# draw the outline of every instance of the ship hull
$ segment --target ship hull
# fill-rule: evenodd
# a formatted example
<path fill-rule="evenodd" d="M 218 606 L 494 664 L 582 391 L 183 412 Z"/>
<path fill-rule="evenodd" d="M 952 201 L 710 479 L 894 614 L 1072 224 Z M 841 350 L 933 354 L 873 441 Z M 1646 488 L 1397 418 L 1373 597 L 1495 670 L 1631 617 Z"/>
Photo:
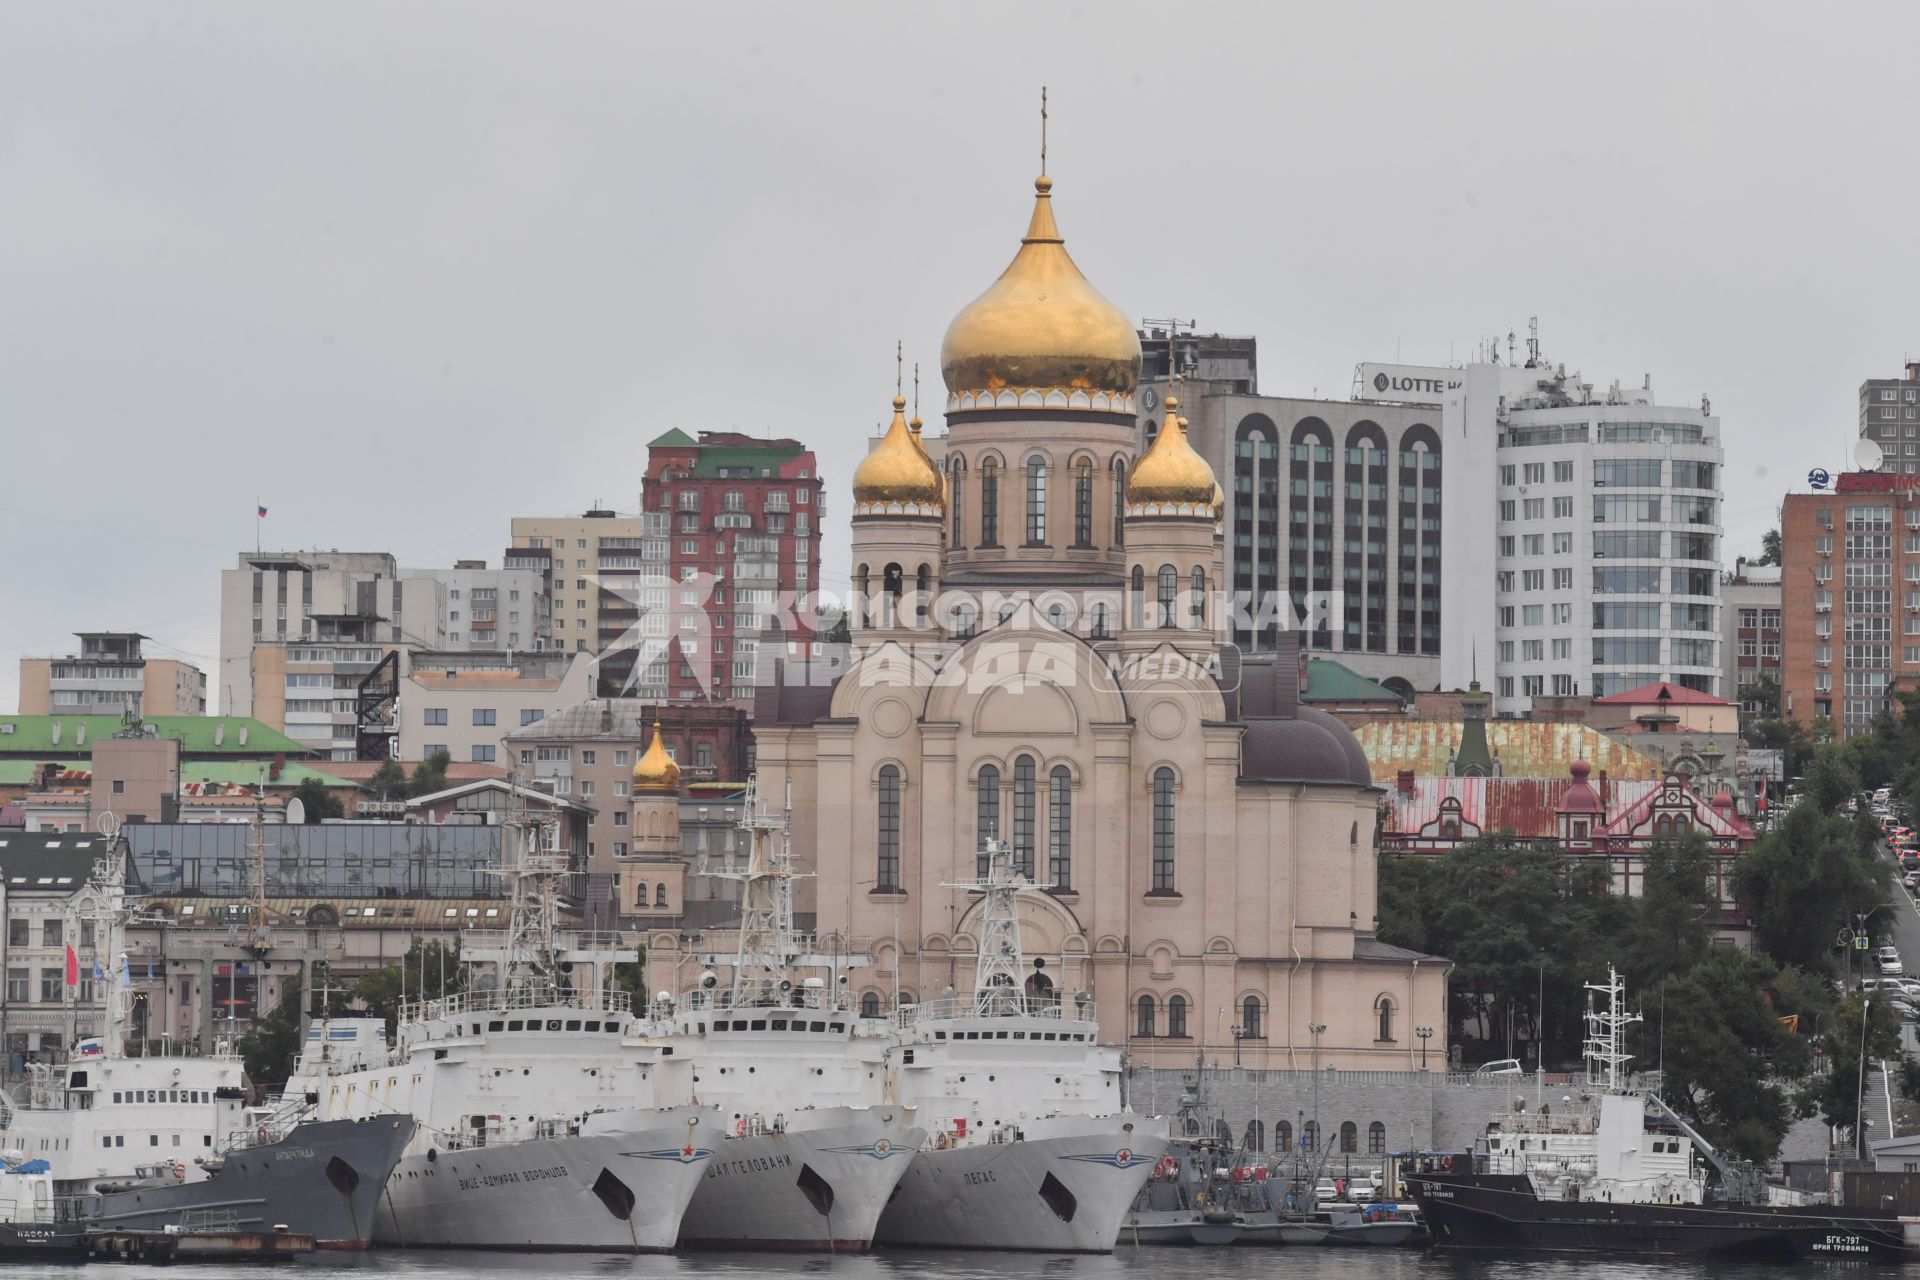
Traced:
<path fill-rule="evenodd" d="M 916 1156 L 880 1218 L 876 1242 L 885 1246 L 1112 1253 L 1129 1209 L 1168 1145 L 1164 1134 L 1156 1138 L 1116 1122 L 1102 1126 L 1090 1125 L 1080 1134 L 923 1151 Z"/>
<path fill-rule="evenodd" d="M 637 1253 L 669 1250 L 675 1245 L 684 1212 L 711 1157 L 711 1124 L 696 1144 L 688 1123 L 663 1112 L 658 1124 L 626 1130 L 446 1151 L 434 1149 L 403 1158 L 391 1179 L 377 1218 L 374 1240 L 381 1247 L 494 1249 Z"/>
<path fill-rule="evenodd" d="M 1426 1220 L 1435 1246 L 1442 1249 L 1659 1256 L 1701 1256 L 1761 1260 L 1903 1261 L 1920 1257 L 1920 1251 L 1908 1242 L 1898 1216 L 1844 1208 L 1626 1203 L 1605 1201 L 1544 1201 L 1537 1198 L 1528 1179 L 1515 1174 L 1420 1175 L 1409 1179 L 1409 1190 Z"/>
<path fill-rule="evenodd" d="M 45 1224 L 0 1223 L 0 1262 L 47 1261 L 79 1262 L 85 1257 L 83 1229 L 79 1223 L 65 1222 Z"/>
<path fill-rule="evenodd" d="M 312 1235 L 321 1249 L 359 1249 L 371 1246 L 378 1201 L 415 1130 L 412 1117 L 388 1116 L 362 1121 L 321 1121 L 299 1125 L 280 1141 L 228 1153 L 221 1168 L 204 1180 L 100 1194 L 86 1224 L 91 1229 L 161 1231 L 170 1226 L 213 1220 L 232 1224 L 230 1229 L 268 1231 L 283 1226 L 290 1235 Z"/>
<path fill-rule="evenodd" d="M 925 1132 L 914 1126 L 912 1108 L 888 1105 L 866 1108 L 827 1108 L 795 1114 L 783 1132 L 732 1136 L 718 1143 L 682 1220 L 680 1244 L 692 1248 L 833 1252 L 863 1252 L 870 1248 L 882 1210 L 916 1156 Z"/>

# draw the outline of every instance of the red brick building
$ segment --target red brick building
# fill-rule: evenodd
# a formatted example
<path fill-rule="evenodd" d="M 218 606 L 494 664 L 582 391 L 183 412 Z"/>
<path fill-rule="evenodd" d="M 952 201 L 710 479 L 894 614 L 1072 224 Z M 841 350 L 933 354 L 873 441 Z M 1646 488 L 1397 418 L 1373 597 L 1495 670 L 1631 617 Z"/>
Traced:
<path fill-rule="evenodd" d="M 667 538 L 669 652 L 664 690 L 651 682 L 647 693 L 673 702 L 724 701 L 751 706 L 759 632 L 776 614 L 819 590 L 823 490 L 814 453 L 793 439 L 761 439 L 734 432 L 702 431 L 697 442 L 676 428 L 652 440 L 642 494 L 643 512 L 655 523 L 665 523 Z M 780 620 L 789 646 L 811 641 L 810 611 L 803 609 Z M 705 612 L 705 627 L 688 613 Z"/>
<path fill-rule="evenodd" d="M 1840 738 L 1867 730 L 1894 692 L 1920 683 L 1920 491 L 1916 476 L 1858 472 L 1835 476 L 1834 491 L 1787 495 L 1782 514 L 1781 680 L 1785 715 L 1799 721 L 1829 720 Z"/>

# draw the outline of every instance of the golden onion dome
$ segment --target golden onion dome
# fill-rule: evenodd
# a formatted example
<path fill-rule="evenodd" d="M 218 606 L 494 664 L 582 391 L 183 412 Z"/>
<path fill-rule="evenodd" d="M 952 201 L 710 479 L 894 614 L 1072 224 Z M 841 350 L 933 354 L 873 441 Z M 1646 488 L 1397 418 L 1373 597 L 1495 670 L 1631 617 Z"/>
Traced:
<path fill-rule="evenodd" d="M 1152 445 L 1136 465 L 1128 481 L 1126 495 L 1129 506 L 1186 507 L 1212 514 L 1219 488 L 1211 467 L 1191 446 L 1187 439 L 1186 421 L 1177 415 L 1178 398 L 1170 395 L 1166 401 L 1166 417 Z"/>
<path fill-rule="evenodd" d="M 1036 201 L 1030 225 L 1012 262 L 990 288 L 961 311 L 947 328 L 942 349 L 942 369 L 951 409 L 1014 404 L 1035 408 L 1035 401 L 1018 393 L 1039 392 L 1038 407 L 1129 409 L 1137 383 L 1141 358 L 1138 336 L 1128 316 L 1094 289 L 1068 255 L 1054 220 L 1050 200 L 1051 180 L 1044 175 L 1036 180 Z"/>
<path fill-rule="evenodd" d="M 923 437 L 924 423 L 917 413 L 909 422 L 909 433 L 915 448 L 927 465 L 934 473 L 939 483 L 939 500 L 942 507 L 946 505 L 948 494 L 947 478 L 944 471 L 933 461 L 924 444 Z"/>
<path fill-rule="evenodd" d="M 1224 492 L 1216 480 L 1214 487 L 1211 507 L 1216 521 L 1223 520 L 1226 502 Z"/>
<path fill-rule="evenodd" d="M 897 394 L 893 400 L 893 418 L 881 441 L 856 468 L 853 483 L 855 514 L 905 513 L 910 514 L 936 514 L 943 501 L 943 479 L 914 436 L 904 417 L 905 399 Z"/>
<path fill-rule="evenodd" d="M 647 749 L 636 762 L 631 773 L 632 792 L 677 793 L 679 788 L 680 768 L 667 751 L 663 741 L 660 723 L 656 719 L 652 740 Z"/>

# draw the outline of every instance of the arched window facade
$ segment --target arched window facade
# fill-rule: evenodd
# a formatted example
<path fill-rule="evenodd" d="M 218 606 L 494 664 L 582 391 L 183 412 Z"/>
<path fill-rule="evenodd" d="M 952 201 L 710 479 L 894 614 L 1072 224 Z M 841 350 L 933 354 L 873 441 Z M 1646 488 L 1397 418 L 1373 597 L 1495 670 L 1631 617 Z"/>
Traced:
<path fill-rule="evenodd" d="M 1136 1007 L 1136 1037 L 1150 1038 L 1156 1035 L 1156 1002 L 1151 994 L 1143 994 L 1138 999 Z"/>
<path fill-rule="evenodd" d="M 1153 776 L 1152 886 L 1155 891 L 1172 892 L 1175 888 L 1175 841 L 1174 774 L 1171 768 L 1161 767 Z"/>
<path fill-rule="evenodd" d="M 876 626 L 889 627 L 899 624 L 899 603 L 904 590 L 904 571 L 898 563 L 888 563 L 883 570 L 883 598 Z"/>
<path fill-rule="evenodd" d="M 860 1010 L 863 1017 L 870 1018 L 876 1018 L 880 1016 L 880 998 L 877 993 L 870 991 L 862 994 Z"/>
<path fill-rule="evenodd" d="M 1314 1120 L 1307 1120 L 1302 1123 L 1302 1145 L 1304 1150 L 1318 1153 L 1320 1149 L 1320 1131 L 1318 1122 Z"/>
<path fill-rule="evenodd" d="M 1340 1151 L 1345 1154 L 1358 1153 L 1358 1132 L 1356 1124 L 1351 1121 L 1346 1121 L 1341 1124 L 1339 1132 Z"/>
<path fill-rule="evenodd" d="M 1241 1030 L 1242 1038 L 1251 1039 L 1263 1038 L 1262 1011 L 1261 1003 L 1258 996 L 1250 995 L 1244 998 L 1242 1007 Z"/>
<path fill-rule="evenodd" d="M 1102 640 L 1110 638 L 1109 610 L 1106 602 L 1095 602 L 1091 608 L 1091 639 Z"/>
<path fill-rule="evenodd" d="M 649 905 L 649 885 L 645 881 L 637 883 L 635 899 L 636 907 L 644 908 Z M 328 924 L 332 922 L 322 919 L 316 919 L 321 910 L 317 908 L 314 912 L 310 912 L 308 918 L 311 923 L 318 924 Z"/>
<path fill-rule="evenodd" d="M 1274 1152 L 1282 1153 L 1291 1151 L 1293 1144 L 1293 1134 L 1291 1122 L 1282 1120 L 1274 1123 Z"/>
<path fill-rule="evenodd" d="M 1112 545 L 1117 548 L 1124 545 L 1125 496 L 1127 467 L 1123 460 L 1116 457 L 1111 464 L 1113 480 L 1112 507 Z"/>
<path fill-rule="evenodd" d="M 1253 1119 L 1247 1124 L 1245 1132 L 1244 1149 L 1250 1152 L 1265 1152 L 1266 1132 L 1264 1123 L 1257 1119 Z"/>
<path fill-rule="evenodd" d="M 1042 458 L 1035 456 L 1028 460 L 1026 468 L 1026 544 L 1032 546 L 1045 545 L 1047 541 L 1046 517 L 1047 513 L 1047 466 Z"/>
<path fill-rule="evenodd" d="M 857 567 L 854 576 L 854 589 L 856 597 L 858 623 L 862 628 L 871 624 L 871 613 L 869 603 L 871 585 L 869 568 L 864 563 Z"/>
<path fill-rule="evenodd" d="M 876 886 L 882 888 L 897 889 L 900 885 L 900 771 L 895 765 L 881 767 L 878 777 L 877 816 L 878 838 L 877 843 Z"/>
<path fill-rule="evenodd" d="M 957 639 L 971 639 L 978 631 L 978 607 L 971 601 L 962 601 L 955 605 L 953 613 L 953 622 L 954 632 Z"/>
<path fill-rule="evenodd" d="M 1400 434 L 1397 473 L 1397 530 L 1399 582 L 1395 645 L 1400 654 L 1434 655 L 1440 652 L 1441 601 L 1440 597 L 1441 453 L 1439 436 L 1428 424 L 1412 424 Z"/>
<path fill-rule="evenodd" d="M 1157 577 L 1157 610 L 1156 625 L 1160 627 L 1176 627 L 1178 623 L 1178 604 L 1179 576 L 1177 571 L 1172 565 L 1161 565 Z"/>
<path fill-rule="evenodd" d="M 1375 1010 L 1377 1017 L 1377 1041 L 1388 1042 L 1393 1040 L 1395 1008 L 1391 998 L 1383 995 L 1376 1002 Z"/>
<path fill-rule="evenodd" d="M 990 457 L 983 460 L 980 469 L 980 534 L 978 545 L 984 548 L 999 547 L 998 524 L 999 470 L 995 460 Z"/>
<path fill-rule="evenodd" d="M 951 538 L 955 550 L 965 548 L 964 531 L 965 491 L 966 487 L 966 466 L 964 458 L 956 456 L 950 467 L 948 503 L 951 517 Z"/>
<path fill-rule="evenodd" d="M 1170 995 L 1167 1001 L 1168 1037 L 1183 1038 L 1187 1036 L 1187 1002 L 1184 996 L 1178 994 Z"/>
<path fill-rule="evenodd" d="M 656 908 L 664 908 L 668 907 L 667 892 L 667 886 L 663 883 L 659 883 L 655 889 L 654 904 Z"/>
<path fill-rule="evenodd" d="M 1129 596 L 1129 626 L 1137 630 L 1144 628 L 1145 594 L 1144 568 L 1138 565 L 1132 568 Z"/>
<path fill-rule="evenodd" d="M 1297 607 L 1309 607 L 1309 601 L 1329 599 L 1334 587 L 1333 521 L 1334 503 L 1333 439 L 1326 422 L 1312 417 L 1301 420 L 1291 432 L 1289 469 L 1288 534 L 1289 592 Z M 1304 623 L 1304 642 L 1313 648 L 1331 648 L 1332 639 L 1330 611 L 1312 610 Z"/>
<path fill-rule="evenodd" d="M 1279 430 L 1270 418 L 1258 413 L 1243 419 L 1236 429 L 1232 485 L 1233 493 L 1230 535 L 1234 547 L 1229 557 L 1235 594 L 1251 602 L 1245 623 L 1234 628 L 1233 641 L 1246 651 L 1271 651 L 1277 647 L 1277 635 L 1291 620 L 1261 613 L 1262 602 L 1277 600 L 1282 587 L 1281 576 L 1284 564 L 1283 491 L 1287 479 L 1279 457 Z"/>
<path fill-rule="evenodd" d="M 976 813 L 978 834 L 981 845 L 977 858 L 977 875 L 984 879 L 988 873 L 988 859 L 983 845 L 987 839 L 998 839 L 1000 834 L 1000 775 L 996 766 L 990 764 L 980 767 L 977 784 L 977 809 Z"/>
<path fill-rule="evenodd" d="M 925 628 L 930 605 L 931 583 L 931 570 L 929 565 L 923 563 L 917 567 L 915 578 L 915 593 L 913 624 L 916 628 Z"/>
<path fill-rule="evenodd" d="M 1389 620 L 1387 615 L 1388 515 L 1389 480 L 1387 438 L 1378 424 L 1365 420 L 1351 427 L 1345 441 L 1342 570 L 1344 647 L 1352 651 L 1387 653 Z"/>
<path fill-rule="evenodd" d="M 1057 766 L 1050 773 L 1048 799 L 1049 806 L 1048 829 L 1048 869 L 1050 883 L 1062 889 L 1071 889 L 1071 832 L 1072 810 L 1071 773 L 1066 766 Z"/>
<path fill-rule="evenodd" d="M 1196 566 L 1191 570 L 1189 588 L 1189 626 L 1195 630 L 1204 630 L 1206 625 L 1206 580 L 1204 567 Z"/>
<path fill-rule="evenodd" d="M 1386 1154 L 1386 1129 L 1384 1123 L 1376 1121 L 1369 1124 L 1368 1135 L 1368 1153 L 1376 1155 Z"/>
<path fill-rule="evenodd" d="M 1015 868 L 1028 878 L 1032 880 L 1035 865 L 1036 767 L 1032 756 L 1023 754 L 1014 761 L 1013 796 L 1013 851 Z"/>
<path fill-rule="evenodd" d="M 1093 502 L 1094 492 L 1092 460 L 1083 458 L 1076 464 L 1074 472 L 1074 526 L 1073 543 L 1076 547 L 1089 548 L 1093 545 L 1092 534 L 1094 519 Z"/>

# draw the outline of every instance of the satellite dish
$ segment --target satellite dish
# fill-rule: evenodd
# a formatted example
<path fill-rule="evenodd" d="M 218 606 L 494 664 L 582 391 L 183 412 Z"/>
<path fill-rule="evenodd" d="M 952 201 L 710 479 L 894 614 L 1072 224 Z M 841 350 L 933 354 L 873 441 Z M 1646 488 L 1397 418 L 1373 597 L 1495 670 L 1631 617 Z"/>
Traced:
<path fill-rule="evenodd" d="M 304 802 L 298 796 L 289 798 L 286 806 L 285 821 L 287 825 L 304 825 L 306 821 Z"/>
<path fill-rule="evenodd" d="M 1857 469 L 1861 471 L 1877 471 L 1883 464 L 1884 452 L 1880 444 L 1872 439 L 1862 438 L 1857 442 L 1854 452 L 1854 461 Z"/>

